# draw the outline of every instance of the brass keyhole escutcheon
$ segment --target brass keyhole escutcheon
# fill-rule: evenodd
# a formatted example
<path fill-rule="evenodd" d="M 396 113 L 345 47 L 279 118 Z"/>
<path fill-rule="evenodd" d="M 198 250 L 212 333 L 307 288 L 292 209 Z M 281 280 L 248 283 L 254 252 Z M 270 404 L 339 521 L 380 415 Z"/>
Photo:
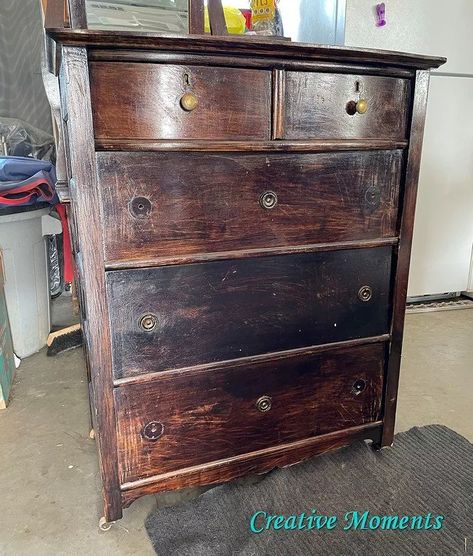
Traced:
<path fill-rule="evenodd" d="M 260 202 L 260 206 L 265 209 L 272 209 L 277 205 L 278 199 L 278 198 L 275 192 L 271 191 L 267 191 L 261 194 L 259 202 Z"/>
<path fill-rule="evenodd" d="M 363 286 L 359 289 L 358 293 L 358 297 L 360 301 L 365 302 L 369 301 L 372 297 L 372 288 L 369 286 Z"/>
<path fill-rule="evenodd" d="M 155 329 L 157 325 L 157 319 L 156 315 L 152 314 L 146 314 L 140 319 L 140 323 L 139 323 L 141 328 L 146 331 L 149 332 Z"/>
<path fill-rule="evenodd" d="M 366 380 L 362 379 L 357 379 L 354 383 L 352 387 L 352 392 L 356 395 L 358 395 L 362 393 L 366 388 L 367 384 Z"/>
<path fill-rule="evenodd" d="M 129 209 L 132 216 L 138 219 L 143 219 L 148 217 L 151 212 L 152 207 L 151 203 L 148 198 L 142 197 L 135 197 L 130 201 L 129 205 Z"/>
<path fill-rule="evenodd" d="M 153 421 L 148 423 L 143 427 L 142 434 L 143 438 L 152 441 L 157 441 L 162 435 L 164 431 L 164 426 L 161 422 Z"/>
<path fill-rule="evenodd" d="M 188 92 L 183 95 L 180 100 L 181 107 L 186 111 L 193 111 L 198 105 L 198 100 L 196 96 L 192 93 Z"/>
<path fill-rule="evenodd" d="M 270 410 L 272 406 L 272 399 L 268 396 L 262 396 L 257 400 L 256 405 L 255 403 L 257 409 L 261 412 L 266 412 Z"/>

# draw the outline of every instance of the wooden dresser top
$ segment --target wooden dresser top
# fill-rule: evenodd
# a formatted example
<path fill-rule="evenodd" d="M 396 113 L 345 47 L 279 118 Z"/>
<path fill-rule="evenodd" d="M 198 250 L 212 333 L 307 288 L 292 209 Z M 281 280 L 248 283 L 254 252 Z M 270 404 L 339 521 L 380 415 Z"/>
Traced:
<path fill-rule="evenodd" d="M 173 35 L 165 35 L 141 32 L 85 30 L 80 29 L 47 29 L 48 35 L 57 42 L 64 45 L 89 47 L 95 49 L 112 49 L 153 50 L 188 53 L 201 53 L 264 58 L 293 59 L 304 61 L 330 62 L 423 69 L 437 68 L 446 62 L 446 58 L 420 55 L 400 52 L 300 43 L 270 38 L 229 36 Z"/>

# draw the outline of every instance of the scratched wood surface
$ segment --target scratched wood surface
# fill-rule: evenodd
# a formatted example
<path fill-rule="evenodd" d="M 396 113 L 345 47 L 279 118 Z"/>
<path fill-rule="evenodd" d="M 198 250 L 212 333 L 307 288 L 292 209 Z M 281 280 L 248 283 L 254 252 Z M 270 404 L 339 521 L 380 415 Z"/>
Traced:
<path fill-rule="evenodd" d="M 236 455 L 375 421 L 380 417 L 385 356 L 383 344 L 372 344 L 283 360 L 279 362 L 268 361 L 249 366 L 241 365 L 221 371 L 189 372 L 162 378 L 151 383 L 122 386 L 114 391 L 118 409 L 118 451 L 122 483 Z M 161 435 L 156 440 L 147 438 L 145 427 L 150 423 L 159 424 Z M 263 412 L 258 409 L 258 402 L 264 395 L 270 398 L 270 409 Z"/>
<path fill-rule="evenodd" d="M 91 94 L 95 106 L 94 115 L 95 137 L 99 139 L 128 138 L 143 139 L 269 139 L 271 131 L 271 72 L 251 69 L 133 63 L 118 63 L 92 62 L 90 66 Z M 179 102 L 185 93 L 193 93 L 199 103 L 193 111 L 185 111 Z"/>
<path fill-rule="evenodd" d="M 286 246 L 393 237 L 397 235 L 398 198 L 401 175 L 402 150 L 340 153 L 257 155 L 185 153 L 97 153 L 104 222 L 105 257 L 107 261 L 137 261 L 162 256 L 172 256 Z M 276 206 L 264 209 L 260 201 L 265 191 L 276 194 Z"/>
<path fill-rule="evenodd" d="M 107 288 L 112 328 L 114 376 L 118 378 L 290 349 L 331 342 L 378 335 L 388 332 L 391 258 L 393 250 L 389 246 L 377 248 L 264 257 L 253 259 L 229 260 L 145 269 L 107 272 Z M 148 314 L 155 318 L 155 328 L 147 332 L 140 327 L 140 320 Z M 372 298 L 361 302 L 357 293 L 364 285 L 372 288 Z"/>
<path fill-rule="evenodd" d="M 328 139 L 345 138 L 378 138 L 402 140 L 406 137 L 410 94 L 410 80 L 379 76 L 328 74 L 312 72 L 298 72 L 286 71 L 284 139 L 324 138 Z M 361 99 L 366 99 L 368 108 L 365 114 L 350 114 L 347 108 L 348 102 L 355 102 Z"/>

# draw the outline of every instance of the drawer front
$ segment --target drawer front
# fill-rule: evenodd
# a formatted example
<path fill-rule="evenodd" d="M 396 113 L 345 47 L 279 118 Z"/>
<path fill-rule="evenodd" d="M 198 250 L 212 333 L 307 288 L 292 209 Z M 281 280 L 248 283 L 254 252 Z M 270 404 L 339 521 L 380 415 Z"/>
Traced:
<path fill-rule="evenodd" d="M 397 78 L 302 72 L 286 72 L 284 138 L 289 139 L 308 139 L 312 138 L 323 139 L 381 139 L 406 140 L 410 85 L 408 80 Z M 366 113 L 357 113 L 355 105 L 361 99 L 366 101 Z"/>
<path fill-rule="evenodd" d="M 91 62 L 90 67 L 90 76 L 95 135 L 96 139 L 134 139 L 149 140 L 172 139 L 269 139 L 271 127 L 271 75 L 269 71 L 245 69 L 136 63 L 117 63 Z"/>
<path fill-rule="evenodd" d="M 106 277 L 112 328 L 114 373 L 117 378 L 232 359 L 326 343 L 388 333 L 390 276 L 392 251 L 390 247 L 375 248 L 219 261 L 197 264 L 108 272 Z"/>
<path fill-rule="evenodd" d="M 123 386 L 114 390 L 117 410 L 119 463 L 122 483 L 225 458 L 375 421 L 380 418 L 384 362 L 384 344 L 371 344 L 300 357 L 204 372 L 189 372 L 172 377 L 164 377 L 154 382 Z"/>
<path fill-rule="evenodd" d="M 402 160 L 402 150 L 389 151 L 259 155 L 181 153 L 98 153 L 98 165 L 104 221 L 105 257 L 107 261 L 147 259 L 159 256 L 177 257 L 181 255 L 352 240 L 361 240 L 395 236 Z"/>

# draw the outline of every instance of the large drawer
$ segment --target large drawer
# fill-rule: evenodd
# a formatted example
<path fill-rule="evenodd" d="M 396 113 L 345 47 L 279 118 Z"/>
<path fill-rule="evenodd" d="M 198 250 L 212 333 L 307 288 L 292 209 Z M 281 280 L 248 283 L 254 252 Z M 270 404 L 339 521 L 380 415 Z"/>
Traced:
<path fill-rule="evenodd" d="M 217 261 L 205 263 L 107 272 L 106 278 L 112 337 L 114 376 L 118 378 L 160 371 L 357 338 L 386 334 L 389 328 L 389 301 L 392 251 L 390 247 L 375 248 Z"/>
<path fill-rule="evenodd" d="M 219 252 L 352 240 L 366 240 L 397 235 L 398 198 L 403 155 L 401 150 L 387 151 L 323 153 L 319 154 L 273 154 L 135 153 L 102 152 L 97 154 L 104 226 L 105 261 L 140 260 L 200 253 Z"/>
<path fill-rule="evenodd" d="M 114 392 L 117 411 L 119 464 L 122 483 L 200 464 L 375 421 L 380 418 L 385 352 L 385 345 L 380 343 L 267 362 L 262 362 L 249 366 L 242 364 L 230 368 L 200 372 L 190 372 L 161 378 L 150 383 L 121 386 Z"/>
<path fill-rule="evenodd" d="M 410 99 L 410 82 L 406 79 L 389 77 L 288 71 L 286 75 L 285 94 L 284 139 L 381 139 L 406 140 L 408 115 Z M 364 100 L 366 110 L 363 114 L 356 111 L 362 109 L 359 100 Z"/>
<path fill-rule="evenodd" d="M 135 140 L 201 139 L 232 139 L 237 140 L 254 139 L 269 140 L 271 131 L 271 72 L 263 70 L 198 66 L 169 65 L 146 63 L 120 63 L 90 62 L 90 77 L 95 137 L 100 140 L 130 139 Z"/>

